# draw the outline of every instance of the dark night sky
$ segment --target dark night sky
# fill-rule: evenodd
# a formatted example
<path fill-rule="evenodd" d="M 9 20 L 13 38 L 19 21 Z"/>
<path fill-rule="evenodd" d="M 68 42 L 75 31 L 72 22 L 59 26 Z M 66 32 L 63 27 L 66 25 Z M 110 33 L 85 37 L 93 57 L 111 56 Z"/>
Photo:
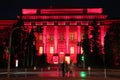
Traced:
<path fill-rule="evenodd" d="M 72 8 L 77 7 L 75 8 L 91 7 L 100 7 L 104 8 L 105 15 L 106 14 L 108 14 L 110 18 L 119 18 L 120 20 L 120 4 L 119 0 L 1 0 L 0 3 L 0 19 L 16 19 L 16 16 L 21 14 L 21 9 L 24 8 L 50 8 L 51 5 L 54 8 Z"/>

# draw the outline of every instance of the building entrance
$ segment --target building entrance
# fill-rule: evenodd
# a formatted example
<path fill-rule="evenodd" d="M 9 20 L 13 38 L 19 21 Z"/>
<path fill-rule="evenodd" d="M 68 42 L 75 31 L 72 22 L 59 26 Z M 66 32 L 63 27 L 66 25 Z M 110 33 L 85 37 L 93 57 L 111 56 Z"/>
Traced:
<path fill-rule="evenodd" d="M 64 52 L 60 52 L 59 55 L 59 63 L 60 63 L 64 62 L 65 58 L 65 53 Z"/>

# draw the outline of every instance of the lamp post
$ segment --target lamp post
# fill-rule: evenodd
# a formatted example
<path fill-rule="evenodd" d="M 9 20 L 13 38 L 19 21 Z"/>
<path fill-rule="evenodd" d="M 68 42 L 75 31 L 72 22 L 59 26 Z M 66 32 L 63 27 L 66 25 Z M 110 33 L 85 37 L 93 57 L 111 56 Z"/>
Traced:
<path fill-rule="evenodd" d="M 103 59 L 104 71 L 104 77 L 107 78 L 107 73 L 105 60 L 105 54 L 103 54 Z"/>
<path fill-rule="evenodd" d="M 85 70 L 85 54 L 83 52 L 82 58 L 81 56 L 83 63 L 83 70 Z"/>
<path fill-rule="evenodd" d="M 9 47 L 8 60 L 8 64 L 7 73 L 8 71 L 7 77 L 10 78 L 10 70 L 11 58 L 11 49 L 12 37 L 14 31 L 18 29 L 21 29 L 21 27 L 17 27 L 13 28 L 13 29 L 10 34 Z"/>
<path fill-rule="evenodd" d="M 81 55 L 81 58 L 83 70 L 85 70 L 85 55 L 84 50 Z M 79 46 L 82 46 L 82 40 L 79 44 Z M 83 48 L 82 49 L 83 51 Z"/>

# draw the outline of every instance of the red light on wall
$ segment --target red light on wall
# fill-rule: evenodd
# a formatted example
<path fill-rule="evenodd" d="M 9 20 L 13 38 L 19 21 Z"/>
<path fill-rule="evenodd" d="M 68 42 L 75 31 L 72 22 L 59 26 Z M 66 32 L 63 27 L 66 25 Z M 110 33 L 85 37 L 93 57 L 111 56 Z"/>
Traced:
<path fill-rule="evenodd" d="M 0 24 L 2 26 L 2 25 L 12 25 L 17 22 L 17 20 L 0 20 Z M 9 26 L 10 27 L 10 26 Z M 12 26 L 11 27 L 12 27 Z"/>
<path fill-rule="evenodd" d="M 101 8 L 87 8 L 87 13 L 90 14 L 101 14 L 103 11 L 103 9 Z"/>
<path fill-rule="evenodd" d="M 36 22 L 36 25 L 43 25 L 43 23 L 41 22 Z"/>
<path fill-rule="evenodd" d="M 41 14 L 79 14 L 83 13 L 83 10 L 85 9 L 41 9 Z"/>
<path fill-rule="evenodd" d="M 37 13 L 37 9 L 22 9 L 22 14 L 36 14 Z"/>
<path fill-rule="evenodd" d="M 47 22 L 47 25 L 54 25 L 54 22 Z"/>
<path fill-rule="evenodd" d="M 31 25 L 31 22 L 24 22 L 24 25 Z"/>
<path fill-rule="evenodd" d="M 55 16 L 57 15 L 52 16 L 44 15 L 46 16 L 41 16 L 37 15 L 39 16 L 33 15 L 35 16 L 31 15 L 27 15 L 26 17 L 26 15 L 21 18 L 23 19 L 38 19 L 47 20 L 51 19 L 49 20 L 54 19 L 52 20 L 61 19 L 67 20 L 70 19 L 94 19 L 95 18 L 100 19 L 104 19 L 108 16 L 106 15 L 76 15 L 72 16 L 74 15 L 68 16 L 61 15 L 63 16 L 59 15 Z"/>

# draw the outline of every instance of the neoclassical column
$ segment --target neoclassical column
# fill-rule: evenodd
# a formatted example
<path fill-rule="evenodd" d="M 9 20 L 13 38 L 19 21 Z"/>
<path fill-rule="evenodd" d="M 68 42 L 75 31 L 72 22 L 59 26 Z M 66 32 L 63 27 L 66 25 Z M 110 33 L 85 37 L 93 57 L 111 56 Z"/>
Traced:
<path fill-rule="evenodd" d="M 80 36 L 81 36 L 80 30 L 82 29 L 80 27 L 82 26 L 77 26 L 77 43 L 78 41 L 77 46 L 78 46 L 77 53 L 80 53 L 81 50 L 80 49 L 79 43 L 81 42 Z"/>
<path fill-rule="evenodd" d="M 69 51 L 69 26 L 65 26 L 66 28 L 66 52 L 68 55 Z"/>
<path fill-rule="evenodd" d="M 57 32 L 58 34 L 57 28 L 58 30 L 58 26 L 54 26 L 54 41 L 55 49 L 54 53 L 57 54 L 57 49 L 58 41 L 57 43 L 58 36 Z"/>
<path fill-rule="evenodd" d="M 43 43 L 44 53 L 46 53 L 46 27 L 48 26 L 43 26 Z"/>

